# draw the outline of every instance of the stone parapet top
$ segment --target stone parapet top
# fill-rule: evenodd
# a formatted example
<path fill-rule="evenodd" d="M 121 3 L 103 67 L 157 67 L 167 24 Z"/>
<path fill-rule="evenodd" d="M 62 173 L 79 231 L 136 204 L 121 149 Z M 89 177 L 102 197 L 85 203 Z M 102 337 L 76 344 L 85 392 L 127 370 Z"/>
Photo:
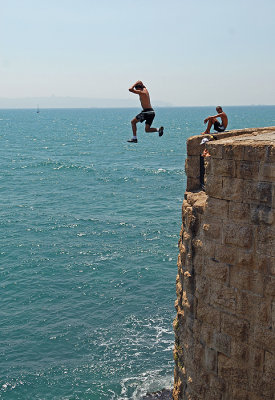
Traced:
<path fill-rule="evenodd" d="M 229 131 L 222 133 L 213 133 L 209 135 L 198 135 L 190 137 L 187 141 L 187 152 L 188 156 L 195 156 L 199 155 L 202 147 L 200 143 L 203 138 L 209 138 L 209 143 L 230 144 L 237 144 L 240 142 L 244 143 L 246 140 L 251 146 L 251 142 L 255 141 L 255 143 L 270 144 L 275 145 L 275 126 L 271 126 L 273 127 L 253 128 L 241 129 Z M 212 140 L 213 135 L 217 140 Z"/>
<path fill-rule="evenodd" d="M 228 144 L 232 144 L 236 145 L 240 144 L 242 145 L 246 144 L 246 143 L 252 146 L 254 141 L 256 145 L 260 144 L 269 145 L 275 145 L 275 127 L 273 131 L 255 131 L 248 135 L 244 134 L 240 136 L 232 136 L 220 139 L 215 141 L 211 141 L 211 143 L 224 144 L 222 145 Z"/>
<path fill-rule="evenodd" d="M 207 175 L 214 175 L 217 182 L 222 177 L 232 177 L 240 179 L 253 179 L 265 181 L 272 181 L 275 176 L 275 169 L 274 165 L 275 159 L 275 127 L 265 127 L 230 131 L 223 133 L 218 133 L 211 135 L 202 135 L 190 137 L 187 141 L 187 158 L 185 164 L 185 169 L 187 177 L 187 191 L 196 191 L 202 187 L 204 179 Z M 211 157 L 206 157 L 203 165 L 201 156 L 205 148 Z M 202 138 L 210 139 L 205 144 L 201 145 Z M 221 189 L 224 184 L 220 181 Z M 204 166 L 206 170 L 204 174 Z M 214 189 L 214 184 L 211 189 Z"/>

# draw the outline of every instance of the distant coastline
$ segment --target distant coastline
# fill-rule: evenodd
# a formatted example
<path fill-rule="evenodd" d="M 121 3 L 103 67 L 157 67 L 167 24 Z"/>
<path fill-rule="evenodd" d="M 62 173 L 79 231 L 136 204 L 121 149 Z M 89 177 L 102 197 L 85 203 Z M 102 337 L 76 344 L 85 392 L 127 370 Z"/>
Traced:
<path fill-rule="evenodd" d="M 38 103 L 40 108 L 44 109 L 87 108 L 140 108 L 139 104 L 136 100 L 130 99 L 115 99 L 70 97 L 53 96 L 46 97 L 37 97 L 15 98 L 8 98 L 0 97 L 0 109 L 36 109 Z M 211 107 L 213 107 L 217 105 L 175 105 L 166 101 L 154 100 L 154 107 L 157 108 L 163 107 L 180 108 Z M 270 107 L 275 106 L 272 104 L 253 104 L 247 105 L 243 104 L 239 105 L 227 105 L 223 104 L 223 106 L 230 107 Z"/>
<path fill-rule="evenodd" d="M 48 97 L 37 97 L 15 98 L 0 98 L 0 109 L 14 109 L 18 108 L 23 109 L 27 108 L 32 109 L 37 107 L 37 104 L 39 104 L 40 108 L 133 108 L 139 108 L 139 104 L 136 100 L 130 99 L 115 99 L 93 98 L 51 96 L 50 96 Z M 174 106 L 167 102 L 159 101 L 154 101 L 155 107 L 169 107 Z"/>

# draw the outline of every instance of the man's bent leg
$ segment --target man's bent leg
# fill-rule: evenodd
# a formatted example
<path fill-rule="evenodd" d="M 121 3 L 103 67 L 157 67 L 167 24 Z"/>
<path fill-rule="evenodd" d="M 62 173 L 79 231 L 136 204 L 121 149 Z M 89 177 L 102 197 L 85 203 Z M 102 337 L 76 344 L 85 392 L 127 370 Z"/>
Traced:
<path fill-rule="evenodd" d="M 145 124 L 145 132 L 158 132 L 158 129 L 156 128 L 150 128 L 152 127 L 148 124 Z"/>
<path fill-rule="evenodd" d="M 208 121 L 207 127 L 205 131 L 201 133 L 204 134 L 210 134 L 210 132 L 211 128 L 215 121 L 218 121 L 214 118 L 210 118 Z"/>

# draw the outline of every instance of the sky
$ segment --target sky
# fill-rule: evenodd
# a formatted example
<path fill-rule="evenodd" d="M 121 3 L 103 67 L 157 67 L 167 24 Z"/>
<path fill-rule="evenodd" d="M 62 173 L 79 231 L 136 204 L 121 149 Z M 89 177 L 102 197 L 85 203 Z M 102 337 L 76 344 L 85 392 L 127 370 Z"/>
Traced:
<path fill-rule="evenodd" d="M 78 0 L 0 0 L 1 9 L 0 22 L 0 106 L 15 104 L 11 99 L 17 99 L 17 104 L 23 104 L 26 99 L 48 98 L 49 105 L 69 106 L 73 102 L 74 106 L 88 105 L 90 99 L 113 106 L 138 106 L 138 98 L 127 90 L 137 80 L 143 80 L 150 93 L 153 105 L 185 106 L 274 104 L 275 82 L 275 0 Z"/>

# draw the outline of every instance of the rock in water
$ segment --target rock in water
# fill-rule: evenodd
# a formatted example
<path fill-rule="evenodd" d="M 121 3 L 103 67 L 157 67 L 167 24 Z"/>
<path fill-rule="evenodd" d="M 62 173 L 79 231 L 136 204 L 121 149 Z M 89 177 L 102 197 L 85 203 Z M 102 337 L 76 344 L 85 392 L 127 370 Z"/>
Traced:
<path fill-rule="evenodd" d="M 157 392 L 145 394 L 147 395 L 141 398 L 143 399 L 140 400 L 172 400 L 172 390 L 164 389 L 162 390 Z"/>

